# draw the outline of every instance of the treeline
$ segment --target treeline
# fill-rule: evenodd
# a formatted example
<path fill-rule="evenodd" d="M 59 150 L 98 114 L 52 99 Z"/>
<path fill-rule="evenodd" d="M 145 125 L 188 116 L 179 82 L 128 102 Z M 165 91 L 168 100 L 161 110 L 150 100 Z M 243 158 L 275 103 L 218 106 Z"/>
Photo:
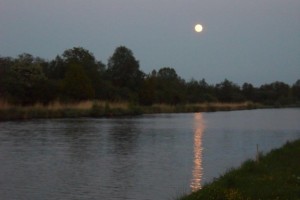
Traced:
<path fill-rule="evenodd" d="M 300 79 L 291 86 L 282 82 L 275 82 L 255 87 L 250 83 L 245 83 L 240 86 L 226 79 L 218 84 L 212 85 L 208 84 L 204 79 L 186 81 L 181 78 L 172 67 L 163 67 L 157 71 L 153 70 L 149 75 L 140 70 L 139 62 L 134 56 L 132 51 L 124 46 L 116 48 L 106 65 L 103 62 L 96 60 L 93 54 L 84 48 L 78 47 L 66 50 L 63 54 L 50 61 L 24 53 L 15 58 L 7 57 L 0 57 L 0 100 L 20 105 L 28 105 L 38 103 L 47 104 L 54 101 L 71 102 L 75 102 L 94 99 L 114 102 L 121 101 L 125 101 L 141 105 L 164 104 L 171 104 L 171 105 L 192 103 L 215 102 L 224 102 L 229 103 L 249 101 L 270 105 L 286 105 L 295 104 L 300 102 Z"/>

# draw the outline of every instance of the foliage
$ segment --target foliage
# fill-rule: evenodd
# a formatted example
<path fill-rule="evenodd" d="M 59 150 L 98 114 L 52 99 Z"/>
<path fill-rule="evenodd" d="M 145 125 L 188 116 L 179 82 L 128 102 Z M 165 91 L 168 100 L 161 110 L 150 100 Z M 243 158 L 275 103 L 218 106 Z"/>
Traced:
<path fill-rule="evenodd" d="M 4 98 L 7 94 L 5 86 L 5 80 L 9 70 L 12 65 L 13 67 L 13 62 L 12 58 L 8 57 L 0 57 L 0 99 L 4 99 Z"/>
<path fill-rule="evenodd" d="M 48 63 L 43 69 L 43 70 L 45 74 L 49 79 L 56 80 L 56 81 L 59 80 L 63 79 L 65 75 L 67 66 L 66 65 L 64 61 L 60 56 L 56 56 L 56 58 Z"/>
<path fill-rule="evenodd" d="M 12 99 L 13 102 L 24 105 L 31 104 L 38 102 L 47 102 L 50 94 L 46 92 L 49 87 L 49 85 L 45 76 L 43 72 L 40 64 L 35 58 L 28 54 L 23 54 L 18 57 L 10 68 L 7 73 L 8 77 L 7 75 L 5 82 L 5 88 L 8 94 L 9 94 L 8 98 Z"/>
<path fill-rule="evenodd" d="M 218 99 L 222 102 L 240 102 L 244 100 L 240 90 L 239 86 L 230 81 L 226 79 L 224 81 L 216 85 L 216 94 Z"/>
<path fill-rule="evenodd" d="M 159 70 L 157 74 L 157 81 L 158 83 L 156 88 L 157 92 L 157 100 L 159 103 L 176 104 L 183 103 L 185 98 L 185 94 L 184 81 L 179 77 L 174 69 L 169 67 L 164 67 Z"/>
<path fill-rule="evenodd" d="M 292 87 L 292 95 L 299 103 L 300 101 L 300 79 L 296 81 L 296 82 Z"/>
<path fill-rule="evenodd" d="M 172 67 L 163 67 L 157 70 L 153 70 L 150 74 L 146 75 L 140 68 L 139 62 L 134 56 L 133 52 L 125 46 L 121 46 L 116 48 L 113 54 L 108 61 L 107 66 L 100 61 L 97 61 L 93 54 L 89 51 L 81 47 L 75 47 L 64 51 L 62 55 L 58 55 L 52 60 L 48 61 L 25 53 L 20 55 L 16 58 L 4 57 L 0 57 L 0 100 L 8 101 L 11 103 L 27 105 L 39 102 L 46 104 L 54 100 L 61 100 L 76 101 L 100 99 L 107 101 L 127 101 L 132 103 L 149 106 L 157 104 L 167 104 L 179 106 L 185 104 L 210 103 L 222 102 L 225 103 L 236 103 L 248 101 L 273 106 L 300 105 L 300 80 L 296 81 L 294 85 L 290 86 L 282 82 L 275 82 L 263 85 L 259 87 L 255 87 L 250 83 L 244 83 L 242 87 L 226 79 L 223 81 L 214 85 L 210 85 L 203 79 L 198 81 L 193 79 L 186 81 L 181 78 Z"/>
<path fill-rule="evenodd" d="M 139 100 L 140 104 L 149 106 L 153 104 L 156 100 L 155 94 L 156 92 L 156 87 L 157 83 L 156 78 L 155 76 L 147 76 L 143 82 L 141 89 L 139 93 Z"/>
<path fill-rule="evenodd" d="M 63 81 L 63 91 L 67 98 L 71 100 L 80 101 L 81 101 L 94 98 L 94 90 L 90 81 L 90 80 L 83 69 L 83 67 L 77 64 L 69 64 L 66 74 L 65 78 Z"/>
<path fill-rule="evenodd" d="M 187 94 L 187 101 L 190 103 L 216 102 L 217 100 L 217 98 L 215 96 L 214 87 L 207 84 L 205 80 L 206 79 L 203 79 L 199 81 L 192 79 L 191 81 L 186 84 Z"/>
<path fill-rule="evenodd" d="M 133 96 L 133 94 L 127 95 L 125 94 L 132 93 L 137 93 L 139 90 L 143 82 L 144 73 L 139 69 L 139 63 L 135 58 L 131 50 L 123 46 L 119 46 L 115 51 L 108 61 L 108 67 L 107 71 L 108 73 L 108 77 L 111 81 L 113 85 L 114 86 L 118 88 L 117 93 L 121 94 L 121 98 L 128 100 Z M 123 94 L 123 91 L 127 92 Z"/>
<path fill-rule="evenodd" d="M 260 101 L 266 104 L 273 105 L 284 105 L 292 103 L 291 90 L 289 86 L 290 85 L 284 84 L 286 83 L 276 81 L 270 84 L 266 84 L 261 86 L 260 88 L 260 92 L 259 101 Z"/>

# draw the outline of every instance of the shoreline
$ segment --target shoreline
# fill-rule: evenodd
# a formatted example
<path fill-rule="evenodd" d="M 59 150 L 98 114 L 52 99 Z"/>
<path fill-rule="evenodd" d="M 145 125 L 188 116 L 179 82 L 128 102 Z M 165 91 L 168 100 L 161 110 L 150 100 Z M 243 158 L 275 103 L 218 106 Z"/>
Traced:
<path fill-rule="evenodd" d="M 5 121 L 13 121 L 37 119 L 47 119 L 70 118 L 81 118 L 85 117 L 96 118 L 110 118 L 115 117 L 136 116 L 146 114 L 175 113 L 184 113 L 207 112 L 229 111 L 246 110 L 280 108 L 299 108 L 300 105 L 278 106 L 269 106 L 251 102 L 233 103 L 209 103 L 187 104 L 170 105 L 164 104 L 156 104 L 149 106 L 143 106 L 126 102 L 115 102 L 93 101 L 86 101 L 75 103 L 68 103 L 54 102 L 48 105 L 36 104 L 29 106 L 19 106 L 6 103 L 0 101 L 0 122 Z"/>
<path fill-rule="evenodd" d="M 43 119 L 72 118 L 90 117 L 93 118 L 104 118 L 128 116 L 135 116 L 144 114 L 173 113 L 182 113 L 205 112 L 228 111 L 257 109 L 268 108 L 262 105 L 250 102 L 236 103 L 205 103 L 193 104 L 177 105 L 155 104 L 151 106 L 143 106 L 132 104 L 125 102 L 116 102 L 88 101 L 70 104 L 65 104 L 57 102 L 47 105 L 36 104 L 31 106 L 16 106 L 2 103 L 0 107 L 0 121 L 16 121 L 20 120 Z"/>
<path fill-rule="evenodd" d="M 256 160 L 247 160 L 239 168 L 232 169 L 210 183 L 206 184 L 199 190 L 178 198 L 176 200 L 190 200 L 211 199 L 238 200 L 247 199 L 251 200 L 258 199 L 300 199 L 300 173 L 299 169 L 300 163 L 299 156 L 300 158 L 300 139 L 290 142 L 288 141 L 286 144 L 279 148 L 274 149 L 265 155 L 258 153 Z"/>

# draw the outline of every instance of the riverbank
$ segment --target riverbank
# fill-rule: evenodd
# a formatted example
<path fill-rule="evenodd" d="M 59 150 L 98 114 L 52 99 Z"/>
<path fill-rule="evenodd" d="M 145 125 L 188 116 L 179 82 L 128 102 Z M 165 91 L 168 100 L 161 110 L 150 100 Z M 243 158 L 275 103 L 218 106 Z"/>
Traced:
<path fill-rule="evenodd" d="M 68 118 L 91 117 L 109 117 L 113 116 L 134 115 L 140 114 L 140 112 L 133 106 L 126 103 L 109 103 L 98 101 L 83 101 L 85 102 L 73 103 L 69 103 L 67 104 L 59 102 L 54 102 L 47 105 L 37 104 L 29 106 L 19 106 L 11 105 L 7 103 L 1 103 L 0 110 L 0 121 L 19 120 L 37 119 L 50 118 Z"/>
<path fill-rule="evenodd" d="M 264 199 L 290 199 L 288 200 L 296 199 L 300 199 L 300 140 L 289 142 L 280 149 L 273 150 L 266 155 L 259 155 L 258 161 L 248 160 L 239 168 L 231 170 L 209 184 L 205 185 L 202 189 L 187 196 L 178 199 L 181 200 L 200 200 L 205 199 L 240 200 L 245 199 L 249 200 Z"/>
<path fill-rule="evenodd" d="M 151 106 L 143 106 L 132 104 L 125 102 L 117 102 L 89 101 L 84 101 L 86 102 L 64 104 L 60 102 L 54 102 L 48 105 L 37 104 L 30 106 L 16 106 L 4 102 L 0 102 L 0 121 L 19 120 L 23 120 L 45 118 L 67 118 L 90 117 L 96 117 L 94 118 L 105 117 L 131 116 L 143 114 L 164 113 L 176 113 L 199 112 L 229 111 L 236 110 L 241 110 L 262 108 L 261 104 L 255 104 L 251 102 L 235 103 L 207 103 L 195 104 L 177 105 L 155 104 Z"/>

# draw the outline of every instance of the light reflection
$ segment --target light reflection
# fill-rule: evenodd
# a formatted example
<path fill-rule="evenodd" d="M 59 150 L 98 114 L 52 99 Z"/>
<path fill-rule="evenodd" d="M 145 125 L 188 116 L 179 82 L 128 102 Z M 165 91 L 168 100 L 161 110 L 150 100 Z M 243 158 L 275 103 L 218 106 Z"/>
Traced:
<path fill-rule="evenodd" d="M 202 138 L 204 130 L 204 124 L 203 115 L 200 113 L 195 113 L 194 118 L 194 124 L 195 128 L 194 137 L 194 162 L 193 177 L 191 183 L 191 187 L 192 191 L 195 191 L 201 189 L 201 181 L 203 173 L 202 162 L 202 149 L 203 151 L 202 142 Z"/>

